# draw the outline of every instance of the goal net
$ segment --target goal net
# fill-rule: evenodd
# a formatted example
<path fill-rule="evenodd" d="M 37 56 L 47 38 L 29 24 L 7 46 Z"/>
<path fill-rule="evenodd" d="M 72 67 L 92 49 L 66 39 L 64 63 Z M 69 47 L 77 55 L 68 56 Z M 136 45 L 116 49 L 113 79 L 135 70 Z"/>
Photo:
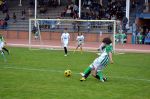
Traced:
<path fill-rule="evenodd" d="M 29 44 L 31 49 L 36 48 L 61 48 L 61 46 L 60 37 L 63 32 L 63 30 L 67 28 L 67 32 L 69 33 L 71 38 L 70 39 L 71 44 L 69 46 L 73 48 L 77 47 L 76 46 L 76 38 L 79 32 L 83 34 L 85 38 L 85 42 L 84 49 L 89 48 L 96 50 L 99 46 L 101 42 L 104 37 L 108 37 L 112 38 L 114 51 L 116 50 L 116 45 L 115 47 L 116 41 L 115 36 L 116 38 L 116 33 L 118 33 L 118 31 L 121 31 L 120 27 L 120 23 L 114 20 L 85 20 L 67 19 L 29 19 Z M 117 43 L 119 42 L 118 40 Z M 89 43 L 89 47 L 88 45 Z M 54 42 L 55 41 L 57 42 Z"/>

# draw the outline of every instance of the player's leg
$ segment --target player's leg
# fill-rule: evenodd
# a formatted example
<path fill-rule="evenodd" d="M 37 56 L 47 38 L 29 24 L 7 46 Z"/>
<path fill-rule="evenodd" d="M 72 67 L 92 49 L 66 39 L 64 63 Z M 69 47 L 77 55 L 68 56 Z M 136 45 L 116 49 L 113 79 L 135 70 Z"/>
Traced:
<path fill-rule="evenodd" d="M 73 53 L 75 53 L 77 50 L 79 46 L 78 44 L 77 46 Z"/>
<path fill-rule="evenodd" d="M 63 56 L 67 56 L 68 52 L 67 48 L 68 44 L 69 43 L 65 41 L 64 44 L 64 49 L 65 55 Z"/>
<path fill-rule="evenodd" d="M 67 56 L 68 51 L 67 53 L 67 47 L 64 47 L 65 56 Z"/>
<path fill-rule="evenodd" d="M 79 46 L 78 44 L 77 46 L 73 52 L 74 54 L 76 52 Z"/>
<path fill-rule="evenodd" d="M 97 73 L 97 77 L 99 77 L 99 80 L 103 82 L 104 82 L 103 78 L 103 74 L 102 71 L 98 71 Z"/>
<path fill-rule="evenodd" d="M 9 50 L 5 47 L 1 48 L 9 54 Z"/>
<path fill-rule="evenodd" d="M 89 75 L 90 74 L 93 67 L 91 63 L 91 65 L 85 69 L 83 73 L 80 73 L 82 77 L 80 80 L 81 81 L 87 80 L 86 79 Z"/>
<path fill-rule="evenodd" d="M 2 50 L 2 49 L 4 45 L 3 43 L 0 43 L 0 52 L 5 62 L 6 62 L 6 58 L 3 51 Z"/>
<path fill-rule="evenodd" d="M 81 55 L 83 53 L 82 46 L 82 44 L 80 44 L 80 49 Z"/>
<path fill-rule="evenodd" d="M 100 80 L 100 76 L 98 75 L 92 75 L 93 77 L 99 80 Z M 103 76 L 103 80 L 106 81 L 107 81 L 107 78 Z"/>

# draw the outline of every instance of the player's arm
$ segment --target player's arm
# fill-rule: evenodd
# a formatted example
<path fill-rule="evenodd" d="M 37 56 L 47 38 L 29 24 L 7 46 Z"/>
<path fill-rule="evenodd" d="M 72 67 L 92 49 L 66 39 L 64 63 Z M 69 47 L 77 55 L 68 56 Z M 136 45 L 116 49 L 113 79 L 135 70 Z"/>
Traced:
<path fill-rule="evenodd" d="M 68 32 L 69 36 L 68 34 L 68 41 L 70 38 L 70 34 Z"/>
<path fill-rule="evenodd" d="M 63 33 L 61 36 L 61 43 L 63 43 Z"/>
<path fill-rule="evenodd" d="M 104 46 L 105 48 L 105 43 L 102 42 L 98 49 L 98 51 L 103 52 Z"/>
<path fill-rule="evenodd" d="M 112 65 L 113 63 L 112 52 L 107 53 L 109 54 L 110 62 Z"/>

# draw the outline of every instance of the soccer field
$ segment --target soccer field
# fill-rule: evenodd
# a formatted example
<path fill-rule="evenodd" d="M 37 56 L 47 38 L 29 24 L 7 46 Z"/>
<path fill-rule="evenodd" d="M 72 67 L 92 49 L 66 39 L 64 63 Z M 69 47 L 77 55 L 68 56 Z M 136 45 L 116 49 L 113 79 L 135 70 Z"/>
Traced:
<path fill-rule="evenodd" d="M 90 76 L 85 82 L 81 82 L 78 80 L 82 77 L 78 74 L 81 72 L 99 55 L 93 52 L 85 52 L 82 54 L 79 52 L 74 53 L 70 51 L 68 57 L 64 57 L 64 52 L 57 50 L 30 50 L 27 48 L 16 48 L 12 47 L 8 49 L 11 51 L 10 56 L 6 54 L 7 62 L 5 63 L 2 58 L 2 55 L 0 58 L 0 99 L 149 99 L 150 97 L 150 54 L 131 53 L 127 53 L 118 55 L 113 55 L 114 64 L 110 64 L 106 69 L 104 69 L 103 73 L 108 79 L 108 81 L 103 83 Z M 64 76 L 64 71 L 69 68 L 72 72 L 72 76 L 68 78 Z"/>

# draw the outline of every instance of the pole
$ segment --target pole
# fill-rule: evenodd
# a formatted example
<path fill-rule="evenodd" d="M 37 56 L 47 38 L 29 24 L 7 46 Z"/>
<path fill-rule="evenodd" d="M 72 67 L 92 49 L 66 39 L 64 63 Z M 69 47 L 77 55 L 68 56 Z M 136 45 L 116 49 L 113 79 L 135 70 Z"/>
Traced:
<path fill-rule="evenodd" d="M 127 26 L 129 29 L 129 19 L 130 7 L 130 0 L 126 0 L 126 16 L 128 20 Z"/>
<path fill-rule="evenodd" d="M 35 0 L 35 15 L 34 13 L 35 17 L 34 15 L 35 22 L 34 20 L 35 23 L 34 24 L 36 27 L 36 23 L 37 13 L 37 0 Z"/>
<path fill-rule="evenodd" d="M 60 5 L 60 0 L 58 0 L 58 5 Z"/>
<path fill-rule="evenodd" d="M 81 0 L 79 0 L 79 18 L 81 18 Z"/>
<path fill-rule="evenodd" d="M 115 49 L 116 45 L 115 47 L 115 41 L 116 29 L 116 21 L 114 20 L 113 33 L 113 46 L 114 54 L 116 51 L 116 47 Z"/>
<path fill-rule="evenodd" d="M 18 6 L 22 6 L 22 0 L 20 0 L 20 1 Z"/>

